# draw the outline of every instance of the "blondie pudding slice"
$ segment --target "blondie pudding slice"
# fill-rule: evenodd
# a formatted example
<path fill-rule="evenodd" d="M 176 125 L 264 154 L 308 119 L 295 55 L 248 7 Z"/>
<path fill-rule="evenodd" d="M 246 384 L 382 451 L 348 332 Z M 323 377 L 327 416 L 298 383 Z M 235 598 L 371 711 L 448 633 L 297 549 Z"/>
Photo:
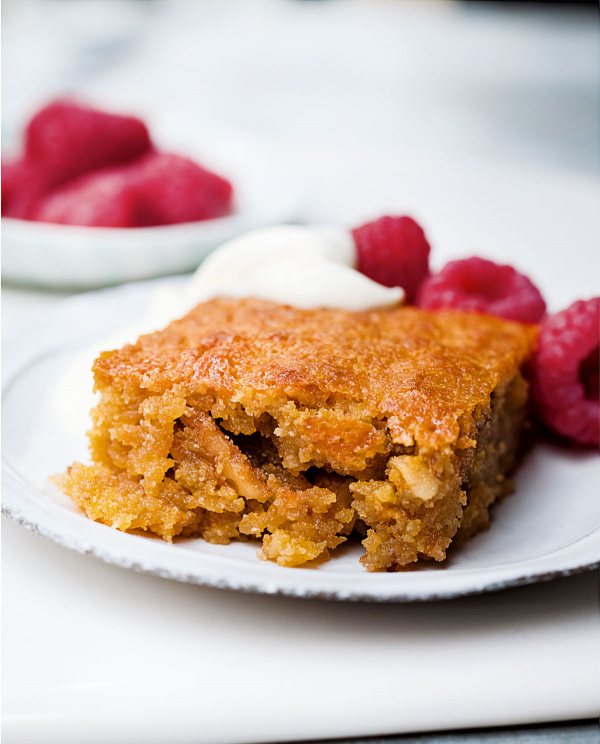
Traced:
<path fill-rule="evenodd" d="M 450 311 L 428 312 L 409 307 L 356 313 L 329 309 L 302 310 L 259 300 L 216 299 L 202 304 L 162 331 L 141 337 L 136 344 L 101 354 L 94 364 L 95 383 L 102 399 L 94 410 L 90 436 L 93 465 L 74 464 L 61 479 L 62 487 L 90 518 L 122 530 L 148 530 L 171 542 L 176 535 L 201 536 L 212 543 L 262 539 L 260 557 L 291 567 L 327 555 L 354 531 L 361 534 L 366 552 L 361 560 L 368 570 L 396 570 L 423 557 L 442 561 L 451 542 L 467 538 L 488 524 L 489 505 L 507 490 L 506 474 L 514 467 L 529 389 L 519 370 L 531 352 L 536 328 L 480 315 Z"/>

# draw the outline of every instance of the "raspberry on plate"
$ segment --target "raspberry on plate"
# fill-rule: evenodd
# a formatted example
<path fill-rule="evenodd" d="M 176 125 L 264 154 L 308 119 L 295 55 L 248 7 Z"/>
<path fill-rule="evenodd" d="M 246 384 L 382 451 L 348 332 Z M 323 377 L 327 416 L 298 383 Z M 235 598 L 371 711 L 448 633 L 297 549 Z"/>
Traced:
<path fill-rule="evenodd" d="M 152 152 L 140 160 L 136 168 L 136 188 L 139 199 L 139 208 L 140 224 L 151 225 L 174 224 L 218 218 L 230 213 L 232 208 L 233 187 L 228 180 L 204 168 L 187 158 L 173 154 Z"/>
<path fill-rule="evenodd" d="M 67 100 L 57 100 L 42 108 L 31 120 L 27 128 L 25 138 L 25 159 L 36 165 L 43 174 L 48 188 L 57 186 L 86 172 L 129 161 L 140 156 L 151 148 L 151 141 L 145 124 L 136 117 L 111 114 Z"/>
<path fill-rule="evenodd" d="M 400 286 L 405 290 L 407 303 L 414 303 L 418 289 L 422 282 L 429 274 L 429 260 L 430 246 L 421 227 L 412 218 L 405 216 L 397 217 L 385 216 L 351 230 L 357 248 L 358 270 L 380 284 L 390 287 Z"/>
<path fill-rule="evenodd" d="M 41 198 L 32 213 L 32 218 L 37 221 L 60 224 L 105 227 L 134 227 L 139 224 L 138 211 L 138 199 L 132 186 L 131 166 L 104 169 L 86 174 L 70 182 Z"/>
<path fill-rule="evenodd" d="M 419 307 L 426 309 L 452 308 L 494 315 L 505 319 L 531 323 L 538 323 L 545 315 L 546 305 L 541 294 L 529 278 L 508 265 L 500 265 L 488 260 L 476 257 L 450 262 L 438 273 L 427 278 L 423 283 L 419 292 L 417 303 Z"/>
<path fill-rule="evenodd" d="M 555 432 L 581 444 L 599 444 L 600 434 L 599 373 L 600 321 L 600 297 L 584 301 L 577 301 L 565 310 L 545 319 L 541 325 L 538 341 L 538 349 L 533 359 L 533 394 L 541 419 Z"/>

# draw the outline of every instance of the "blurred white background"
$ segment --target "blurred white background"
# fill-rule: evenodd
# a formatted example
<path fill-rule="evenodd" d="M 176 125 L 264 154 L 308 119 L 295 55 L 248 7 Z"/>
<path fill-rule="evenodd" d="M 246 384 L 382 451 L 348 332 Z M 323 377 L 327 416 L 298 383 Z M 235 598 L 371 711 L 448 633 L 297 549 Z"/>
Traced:
<path fill-rule="evenodd" d="M 434 269 L 448 259 L 477 253 L 503 261 L 513 261 L 538 280 L 553 310 L 597 289 L 597 239 L 599 226 L 597 203 L 599 85 L 597 12 L 594 6 L 426 0 L 7 0 L 3 4 L 3 150 L 15 150 L 22 125 L 39 104 L 58 94 L 73 94 L 103 106 L 145 115 L 152 130 L 153 121 L 202 136 L 203 121 L 231 126 L 263 139 L 289 178 L 290 189 L 301 183 L 307 196 L 296 212 L 301 221 L 354 225 L 387 212 L 411 214 L 422 222 L 432 242 Z M 565 256 L 574 252 L 581 269 L 567 286 L 562 278 Z"/>
<path fill-rule="evenodd" d="M 440 155 L 451 150 L 507 163 L 573 168 L 590 172 L 598 168 L 598 51 L 595 9 L 522 3 L 365 0 L 330 0 L 323 2 L 288 0 L 5 0 L 3 7 L 3 118 L 5 139 L 12 138 L 24 116 L 51 94 L 67 92 L 82 94 L 104 103 L 142 111 L 168 111 L 171 117 L 192 120 L 209 115 L 261 133 L 282 146 L 330 145 L 348 148 L 366 142 L 432 149 Z"/>

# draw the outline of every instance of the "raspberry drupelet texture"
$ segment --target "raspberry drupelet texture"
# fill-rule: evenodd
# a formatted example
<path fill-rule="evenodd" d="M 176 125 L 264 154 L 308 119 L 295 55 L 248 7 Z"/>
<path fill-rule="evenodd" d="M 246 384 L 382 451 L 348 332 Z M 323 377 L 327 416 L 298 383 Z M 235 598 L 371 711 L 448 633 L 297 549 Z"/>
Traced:
<path fill-rule="evenodd" d="M 40 203 L 49 193 L 60 192 L 62 187 L 97 170 L 128 163 L 150 151 L 152 146 L 145 123 L 134 117 L 107 113 L 67 100 L 57 100 L 42 108 L 31 120 L 26 130 L 24 155 L 17 160 L 3 164 L 2 183 L 2 215 L 15 218 L 39 220 Z M 103 214 L 95 224 L 102 226 L 113 224 L 116 220 Z M 124 217 L 119 216 L 119 226 L 123 226 Z M 83 205 L 80 209 L 85 213 L 87 208 Z M 89 224 L 80 220 L 75 224 Z M 56 222 L 65 220 L 53 219 L 48 221 Z"/>
<path fill-rule="evenodd" d="M 565 310 L 545 319 L 541 326 L 538 341 L 538 349 L 533 359 L 533 394 L 540 417 L 555 432 L 581 444 L 599 445 L 600 435 L 599 373 L 600 313 L 600 297 L 584 301 L 577 301 Z"/>
<path fill-rule="evenodd" d="M 104 227 L 140 227 L 181 223 L 218 218 L 230 213 L 233 205 L 233 186 L 228 180 L 181 156 L 157 151 L 152 144 L 145 124 L 135 117 L 110 114 L 67 100 L 57 100 L 44 107 L 33 117 L 26 130 L 24 156 L 18 160 L 4 163 L 2 175 L 2 214 L 9 217 L 61 224 Z"/>
<path fill-rule="evenodd" d="M 45 177 L 30 161 L 23 159 L 8 161 L 3 159 L 2 166 L 2 193 L 1 206 L 2 216 L 24 219 L 29 217 L 36 202 L 44 193 L 46 188 Z"/>
<path fill-rule="evenodd" d="M 515 270 L 511 265 L 500 265 L 488 260 L 476 257 L 450 262 L 438 273 L 427 278 L 423 283 L 419 292 L 417 306 L 426 309 L 437 309 L 445 307 L 494 315 L 505 319 L 531 323 L 538 323 L 545 315 L 546 305 L 541 294 L 529 278 Z"/>
<path fill-rule="evenodd" d="M 131 184 L 131 178 L 128 174 L 132 167 L 118 166 L 87 173 L 42 197 L 30 212 L 32 220 L 50 223 L 105 227 L 130 227 L 137 226 L 137 200 Z"/>
<path fill-rule="evenodd" d="M 389 287 L 401 286 L 405 291 L 407 303 L 413 304 L 419 287 L 429 273 L 429 260 L 430 246 L 421 227 L 412 218 L 405 216 L 397 217 L 385 216 L 351 230 L 356 245 L 359 271 L 375 281 Z"/>
<path fill-rule="evenodd" d="M 217 218 L 229 213 L 232 207 L 233 188 L 230 182 L 184 157 L 166 153 L 151 152 L 131 163 L 87 173 L 42 197 L 32 210 L 32 218 L 37 221 L 86 226 L 119 227 L 139 227 L 180 223 Z"/>
<path fill-rule="evenodd" d="M 52 188 L 89 171 L 133 160 L 149 150 L 152 146 L 147 128 L 142 121 L 134 117 L 109 113 L 69 100 L 57 100 L 47 105 L 34 116 L 27 127 L 25 139 L 25 155 L 27 160 L 35 164 L 44 175 L 47 188 Z"/>
<path fill-rule="evenodd" d="M 154 152 L 147 155 L 139 161 L 137 169 L 137 191 L 141 222 L 145 225 L 172 224 L 219 218 L 232 212 L 233 186 L 228 180 L 206 169 L 189 159 L 175 154 Z"/>

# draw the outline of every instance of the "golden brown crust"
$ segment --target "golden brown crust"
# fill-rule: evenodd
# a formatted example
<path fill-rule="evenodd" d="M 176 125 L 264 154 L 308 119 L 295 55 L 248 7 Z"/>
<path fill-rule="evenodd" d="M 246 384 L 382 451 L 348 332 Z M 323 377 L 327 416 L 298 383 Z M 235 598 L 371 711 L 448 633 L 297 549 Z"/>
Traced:
<path fill-rule="evenodd" d="M 235 400 L 249 410 L 258 399 L 282 402 L 291 400 L 302 406 L 338 408 L 361 405 L 363 421 L 386 420 L 393 443 L 432 448 L 458 443 L 461 433 L 460 419 L 487 401 L 500 379 L 516 370 L 530 353 L 537 329 L 491 317 L 449 311 L 432 313 L 409 307 L 385 311 L 354 313 L 326 309 L 300 310 L 263 301 L 220 299 L 201 304 L 183 318 L 170 324 L 164 331 L 141 337 L 136 344 L 102 354 L 93 367 L 99 387 L 108 385 L 122 391 L 143 389 L 158 395 L 177 384 L 188 395 L 209 393 Z M 344 425 L 338 420 L 311 422 L 316 447 L 344 448 Z M 369 426 L 361 434 L 366 449 L 385 446 Z M 356 429 L 348 436 L 348 450 L 357 451 Z"/>
<path fill-rule="evenodd" d="M 260 557 L 290 567 L 325 558 L 355 530 L 362 532 L 366 554 L 360 559 L 368 570 L 394 570 L 425 557 L 441 561 L 455 536 L 464 540 L 487 525 L 490 504 L 508 490 L 504 478 L 514 464 L 527 397 L 527 385 L 518 371 L 532 349 L 536 329 L 488 317 L 450 312 L 430 313 L 413 308 L 357 313 L 328 310 L 299 310 L 259 300 L 219 300 L 201 304 L 181 320 L 120 350 L 102 354 L 93 367 L 101 399 L 94 411 L 90 441 L 94 465 L 74 464 L 60 481 L 63 488 L 90 518 L 123 530 L 148 530 L 169 541 L 178 536 L 201 536 L 213 543 L 261 539 Z"/>

